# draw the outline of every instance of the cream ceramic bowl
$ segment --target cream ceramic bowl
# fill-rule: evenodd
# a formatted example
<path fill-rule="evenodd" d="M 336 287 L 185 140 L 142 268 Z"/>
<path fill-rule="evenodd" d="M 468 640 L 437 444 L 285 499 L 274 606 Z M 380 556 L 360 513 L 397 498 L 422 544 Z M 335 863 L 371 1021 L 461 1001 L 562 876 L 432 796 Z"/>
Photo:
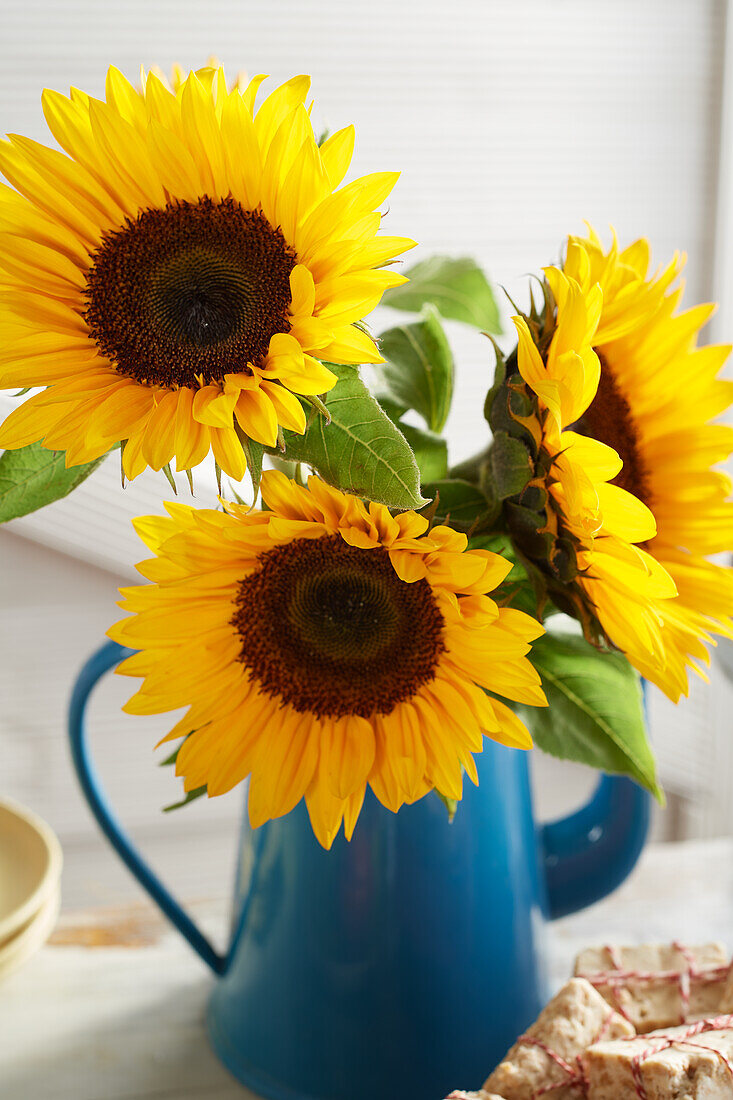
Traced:
<path fill-rule="evenodd" d="M 58 895 L 62 863 L 61 847 L 55 835 L 45 823 L 33 813 L 9 801 L 0 801 L 0 954 L 9 947 L 14 938 L 25 930 L 38 918 L 41 910 L 48 914 L 48 904 Z"/>
<path fill-rule="evenodd" d="M 43 946 L 55 927 L 59 914 L 61 898 L 60 882 L 29 923 L 19 932 L 4 943 L 0 949 L 0 981 L 20 967 Z"/>

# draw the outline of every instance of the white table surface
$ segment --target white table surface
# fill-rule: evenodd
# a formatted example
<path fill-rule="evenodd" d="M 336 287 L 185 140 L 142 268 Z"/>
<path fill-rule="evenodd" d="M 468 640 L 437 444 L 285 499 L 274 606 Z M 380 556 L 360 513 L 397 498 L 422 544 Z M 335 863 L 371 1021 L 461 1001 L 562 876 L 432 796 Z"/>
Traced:
<path fill-rule="evenodd" d="M 146 902 L 65 912 L 47 947 L 0 987 L 0 1098 L 8 1100 L 253 1100 L 252 1094 L 234 1082 L 209 1049 L 203 1027 L 203 1010 L 212 979 L 203 964 Z M 733 841 L 720 840 L 649 846 L 633 876 L 610 899 L 553 925 L 550 938 L 552 979 L 559 985 L 569 973 L 572 959 L 579 947 L 598 942 L 668 941 L 675 938 L 691 943 L 714 939 L 733 945 Z M 220 938 L 227 923 L 225 900 L 192 900 L 190 909 L 209 933 Z"/>

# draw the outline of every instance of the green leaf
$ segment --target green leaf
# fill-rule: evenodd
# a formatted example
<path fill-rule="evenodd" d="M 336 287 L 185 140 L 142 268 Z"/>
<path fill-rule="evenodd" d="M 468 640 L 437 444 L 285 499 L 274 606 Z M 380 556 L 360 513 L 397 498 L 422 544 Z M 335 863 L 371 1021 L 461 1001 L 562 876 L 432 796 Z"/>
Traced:
<path fill-rule="evenodd" d="M 420 475 L 414 456 L 404 436 L 392 422 L 366 388 L 355 367 L 327 364 L 340 380 L 324 398 L 332 423 L 326 424 L 323 416 L 316 416 L 303 436 L 285 431 L 286 459 L 311 465 L 325 480 L 343 490 L 397 509 L 420 509 L 426 502 L 420 493 Z"/>
<path fill-rule="evenodd" d="M 0 523 L 4 523 L 37 510 L 66 496 L 80 484 L 99 466 L 106 456 L 82 465 L 65 468 L 65 452 L 48 450 L 39 443 L 33 443 L 19 449 L 5 452 L 0 456 Z"/>
<path fill-rule="evenodd" d="M 297 478 L 298 464 L 288 460 L 281 454 L 274 452 L 269 456 L 273 467 L 283 473 L 290 479 L 294 480 Z"/>
<path fill-rule="evenodd" d="M 386 362 L 375 369 L 392 397 L 399 405 L 414 409 L 422 416 L 431 431 L 441 432 L 445 424 L 452 400 L 454 371 L 452 353 L 438 315 L 434 308 L 428 306 L 423 312 L 421 320 L 415 323 L 390 329 L 379 337 L 379 347 Z"/>
<path fill-rule="evenodd" d="M 449 520 L 452 527 L 458 530 L 466 531 L 472 529 L 477 533 L 495 521 L 499 510 L 497 505 L 489 500 L 479 487 L 470 482 L 457 478 L 444 478 L 427 483 L 423 480 L 423 490 L 426 495 L 439 498 L 435 516 L 436 522 L 443 523 Z"/>
<path fill-rule="evenodd" d="M 495 298 L 487 277 L 473 259 L 434 256 L 417 264 L 405 272 L 410 282 L 387 291 L 382 298 L 382 305 L 418 313 L 426 303 L 435 306 L 444 318 L 461 321 L 489 333 L 501 333 L 501 327 Z"/>
<path fill-rule="evenodd" d="M 408 410 L 408 406 L 395 400 L 392 396 L 384 392 L 376 392 L 374 396 L 383 410 L 396 425 Z"/>
<path fill-rule="evenodd" d="M 624 774 L 634 779 L 663 801 L 663 795 L 657 783 L 655 763 L 646 734 L 642 692 L 639 678 L 626 659 L 619 653 L 597 650 L 580 636 L 549 633 L 533 644 L 530 658 L 540 674 L 549 704 L 548 708 L 518 707 L 539 748 L 555 756 L 576 761 L 606 772 Z"/>
<path fill-rule="evenodd" d="M 376 396 L 381 408 L 404 436 L 410 446 L 418 466 L 422 482 L 443 478 L 448 472 L 448 453 L 447 442 L 438 434 L 404 423 L 401 418 L 407 410 L 405 406 L 395 401 L 389 396 L 382 393 Z"/>
<path fill-rule="evenodd" d="M 447 443 L 441 436 L 400 422 L 398 428 L 405 437 L 412 450 L 420 472 L 422 482 L 438 480 L 446 475 L 448 467 L 448 460 Z"/>

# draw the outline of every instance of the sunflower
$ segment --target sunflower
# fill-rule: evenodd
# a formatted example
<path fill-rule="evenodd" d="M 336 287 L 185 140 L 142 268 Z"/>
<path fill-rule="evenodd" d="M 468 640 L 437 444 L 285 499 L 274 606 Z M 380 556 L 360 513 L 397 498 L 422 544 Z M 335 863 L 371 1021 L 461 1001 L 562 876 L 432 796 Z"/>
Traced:
<path fill-rule="evenodd" d="M 708 664 L 711 633 L 733 635 L 733 571 L 708 560 L 708 556 L 733 548 L 733 507 L 730 478 L 714 466 L 727 460 L 733 450 L 733 427 L 712 422 L 733 403 L 733 383 L 717 377 L 730 352 L 730 345 L 697 346 L 698 333 L 714 309 L 709 303 L 678 313 L 682 289 L 677 282 L 682 264 L 678 257 L 656 274 L 649 275 L 649 242 L 640 239 L 621 252 L 615 238 L 606 252 L 592 228 L 587 238 L 571 238 L 564 268 L 586 291 L 596 283 L 602 288 L 602 306 L 593 344 L 601 366 L 598 390 L 577 424 L 578 431 L 615 449 L 624 465 L 613 480 L 649 508 L 657 526 L 646 542 L 647 553 L 673 578 L 679 595 L 658 606 L 667 664 L 661 677 L 652 666 L 641 670 L 675 700 L 688 691 L 688 666 L 701 673 L 698 660 Z"/>
<path fill-rule="evenodd" d="M 0 278 L 2 282 L 0 387 L 47 388 L 26 400 L 0 427 L 0 448 L 14 449 L 40 439 L 47 448 L 65 451 L 68 466 L 94 460 L 121 440 L 123 472 L 132 479 L 147 467 L 162 469 L 175 457 L 177 470 L 191 470 L 212 451 L 220 467 L 238 481 L 244 476 L 249 439 L 273 447 L 282 427 L 302 434 L 306 421 L 299 395 L 314 400 L 333 386 L 337 378 L 321 361 L 353 364 L 381 362 L 375 343 L 359 324 L 387 289 L 406 280 L 383 266 L 415 243 L 402 237 L 377 237 L 381 216 L 376 210 L 395 185 L 397 173 L 374 173 L 340 187 L 353 153 L 354 127 L 343 128 L 318 146 L 305 102 L 310 78 L 297 76 L 276 89 L 254 110 L 262 75 L 229 91 L 221 68 L 177 75 L 172 90 L 152 71 L 139 92 L 114 68 L 109 69 L 104 102 L 73 89 L 70 98 L 46 90 L 42 101 L 48 126 L 65 153 L 16 135 L 0 145 L 0 168 L 13 186 L 0 189 Z"/>
<path fill-rule="evenodd" d="M 500 448 L 502 433 L 512 434 L 526 445 L 530 476 L 524 488 L 505 502 L 505 514 L 510 533 L 537 586 L 563 610 L 579 618 L 590 642 L 615 645 L 644 674 L 662 676 L 667 664 L 659 608 L 677 593 L 669 574 L 642 546 L 655 535 L 655 519 L 645 504 L 614 481 L 623 465 L 615 449 L 577 430 L 598 392 L 601 365 L 594 347 L 604 297 L 598 283 L 583 289 L 576 279 L 556 268 L 548 268 L 545 317 L 514 317 L 519 340 L 515 359 L 506 363 L 505 376 L 493 394 L 490 416 Z"/>
<path fill-rule="evenodd" d="M 482 750 L 482 734 L 512 747 L 531 748 L 528 730 L 505 703 L 482 690 L 530 705 L 546 705 L 538 675 L 525 655 L 543 627 L 522 612 L 499 606 L 487 595 L 507 576 L 511 563 L 487 550 L 468 550 L 466 536 L 409 511 L 393 516 L 383 505 L 365 504 L 311 476 L 307 489 L 271 470 L 263 476 L 264 512 L 227 504 L 225 513 L 170 503 L 167 516 L 138 519 L 137 531 L 156 556 L 137 567 L 152 584 L 122 590 L 122 607 L 134 613 L 109 630 L 111 638 L 140 651 L 118 666 L 121 673 L 145 679 L 125 708 L 129 714 L 149 714 L 190 707 L 163 741 L 185 737 L 175 764 L 188 792 L 206 786 L 209 796 L 225 793 L 249 775 L 249 816 L 253 827 L 287 813 L 305 796 L 314 832 L 323 846 L 331 846 L 342 822 L 350 839 L 368 786 L 388 809 L 395 811 L 435 788 L 452 799 L 461 798 L 463 769 L 477 783 L 473 754 Z"/>

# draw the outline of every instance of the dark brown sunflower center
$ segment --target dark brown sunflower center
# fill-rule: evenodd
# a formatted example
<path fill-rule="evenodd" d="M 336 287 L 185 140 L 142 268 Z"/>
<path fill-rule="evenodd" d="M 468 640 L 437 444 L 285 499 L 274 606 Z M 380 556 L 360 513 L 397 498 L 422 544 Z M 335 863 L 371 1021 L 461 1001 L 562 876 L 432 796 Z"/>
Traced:
<path fill-rule="evenodd" d="M 240 660 L 251 670 L 265 692 L 302 712 L 332 716 L 389 714 L 397 704 L 412 697 L 422 685 L 432 680 L 439 656 L 443 650 L 443 618 L 427 581 L 404 583 L 395 573 L 386 550 L 351 548 L 337 535 L 311 540 L 297 540 L 262 554 L 259 569 L 241 583 L 232 624 L 241 636 Z"/>
<path fill-rule="evenodd" d="M 222 380 L 226 373 L 246 372 L 249 364 L 263 360 L 273 334 L 289 331 L 288 311 L 291 300 L 289 276 L 297 260 L 278 229 L 273 228 L 261 212 L 246 210 L 231 197 L 218 202 L 204 198 L 195 203 L 183 202 L 145 211 L 122 228 L 107 235 L 94 254 L 87 278 L 85 315 L 93 339 L 121 373 L 150 384 L 193 386 L 201 376 L 205 383 Z"/>
<path fill-rule="evenodd" d="M 642 454 L 630 405 L 614 380 L 613 373 L 604 357 L 596 349 L 601 365 L 600 380 L 596 396 L 582 417 L 572 426 L 575 431 L 604 443 L 616 450 L 623 462 L 623 467 L 612 483 L 626 490 L 648 505 L 651 497 L 648 470 Z"/>

